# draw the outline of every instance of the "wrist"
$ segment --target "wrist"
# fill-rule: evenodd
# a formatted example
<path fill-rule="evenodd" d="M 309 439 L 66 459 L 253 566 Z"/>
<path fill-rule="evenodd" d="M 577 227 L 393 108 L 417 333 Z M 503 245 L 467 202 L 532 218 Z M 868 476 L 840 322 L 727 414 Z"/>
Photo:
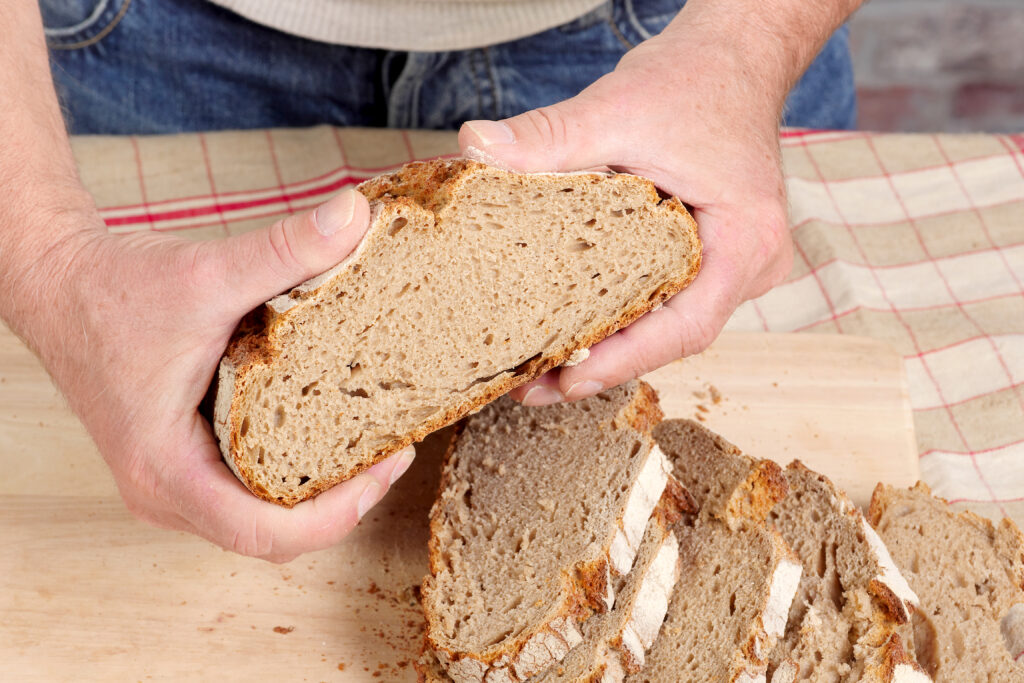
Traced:
<path fill-rule="evenodd" d="M 0 276 L 7 285 L 0 297 L 0 316 L 40 357 L 45 355 L 45 347 L 52 334 L 52 327 L 60 320 L 68 318 L 73 306 L 68 299 L 83 267 L 81 255 L 88 246 L 106 233 L 103 223 L 91 199 L 81 186 L 67 188 L 38 185 L 28 195 L 16 193 L 16 199 L 0 210 Z"/>

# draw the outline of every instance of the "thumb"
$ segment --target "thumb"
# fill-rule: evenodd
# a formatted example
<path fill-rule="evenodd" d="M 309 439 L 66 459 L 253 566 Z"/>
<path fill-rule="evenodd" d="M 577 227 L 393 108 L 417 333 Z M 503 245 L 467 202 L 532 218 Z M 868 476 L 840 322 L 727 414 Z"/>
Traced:
<path fill-rule="evenodd" d="M 224 302 L 242 312 L 249 311 L 269 299 L 333 267 L 354 250 L 361 240 L 369 225 L 369 205 L 364 196 L 353 188 L 344 191 L 313 210 L 284 218 L 268 228 L 247 233 L 216 242 L 207 243 L 212 251 L 211 258 L 223 281 Z"/>
<path fill-rule="evenodd" d="M 614 150 L 615 138 L 601 125 L 602 119 L 596 108 L 587 106 L 584 98 L 580 96 L 551 106 L 535 109 L 502 121 L 475 120 L 464 123 L 459 132 L 459 142 L 463 155 L 473 160 L 511 170 L 530 172 L 543 171 L 574 171 L 608 164 L 617 157 Z"/>

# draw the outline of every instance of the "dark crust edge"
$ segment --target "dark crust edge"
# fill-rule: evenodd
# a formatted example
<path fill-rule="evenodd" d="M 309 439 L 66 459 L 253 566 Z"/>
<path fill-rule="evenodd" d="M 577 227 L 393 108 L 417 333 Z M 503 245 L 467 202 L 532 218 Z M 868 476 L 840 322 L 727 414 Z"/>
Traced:
<path fill-rule="evenodd" d="M 541 624 L 526 630 L 510 642 L 499 648 L 492 646 L 492 650 L 478 653 L 457 653 L 436 643 L 431 637 L 432 612 L 425 597 L 422 601 L 425 622 L 425 647 L 442 652 L 451 660 L 457 661 L 467 656 L 490 666 L 498 659 L 506 656 L 513 657 L 519 654 L 529 639 L 557 619 L 568 616 L 581 624 L 597 612 L 603 611 L 607 577 L 610 566 L 606 551 L 605 557 L 595 561 L 577 564 L 572 570 L 572 577 L 564 574 L 562 578 L 565 589 L 562 603 L 553 607 L 543 619 Z M 640 431 L 654 443 L 650 431 L 662 414 L 656 392 L 645 382 L 636 379 L 637 390 L 612 421 L 615 429 L 633 429 Z M 435 505 L 430 512 L 430 540 L 428 544 L 428 562 L 432 574 L 424 579 L 424 586 L 431 582 L 440 564 L 436 530 L 442 525 L 439 506 Z M 458 439 L 453 439 L 446 454 L 440 494 L 451 481 L 451 473 L 447 467 L 449 459 L 457 447 Z M 661 505 L 665 500 L 664 493 L 653 513 L 670 514 Z M 465 428 L 472 418 L 461 423 L 459 436 Z M 646 431 L 637 429 L 634 424 L 649 425 Z"/>
<path fill-rule="evenodd" d="M 275 497 L 256 482 L 249 468 L 244 466 L 238 436 L 241 425 L 239 398 L 246 388 L 246 377 L 259 365 L 270 365 L 277 354 L 274 332 L 287 313 L 275 317 L 261 330 L 241 330 L 229 344 L 225 356 L 235 367 L 235 381 L 227 421 L 229 453 L 221 455 L 231 460 L 240 480 L 256 497 L 286 507 L 291 507 L 353 477 L 433 432 L 455 422 L 510 391 L 535 379 L 549 370 L 561 366 L 575 351 L 588 348 L 633 322 L 688 286 L 698 274 L 702 259 L 702 248 L 696 223 L 678 198 L 659 200 L 658 205 L 678 213 L 688 227 L 695 256 L 687 272 L 662 284 L 644 300 L 638 297 L 628 304 L 618 318 L 595 325 L 576 344 L 527 361 L 514 370 L 513 376 L 488 383 L 487 389 L 478 399 L 457 403 L 437 417 L 427 421 L 401 438 L 390 441 L 365 461 L 349 469 L 317 480 L 300 493 Z M 381 201 L 386 207 L 389 202 L 407 203 L 412 199 L 447 197 L 448 188 L 466 172 L 487 166 L 475 162 L 437 160 L 410 164 L 395 173 L 361 184 L 358 189 L 373 194 L 380 192 Z M 411 169 L 426 177 L 422 180 L 408 179 L 409 193 L 394 199 L 386 198 L 387 187 L 395 188 L 394 178 Z M 659 198 L 652 180 L 633 175 L 636 182 L 646 185 L 652 198 Z M 427 205 L 437 204 L 432 198 Z"/>
<path fill-rule="evenodd" d="M 880 680 L 888 682 L 894 680 L 896 667 L 900 665 L 910 666 L 916 671 L 927 674 L 912 655 L 907 652 L 898 633 L 892 633 L 882 647 L 882 670 L 880 674 Z"/>

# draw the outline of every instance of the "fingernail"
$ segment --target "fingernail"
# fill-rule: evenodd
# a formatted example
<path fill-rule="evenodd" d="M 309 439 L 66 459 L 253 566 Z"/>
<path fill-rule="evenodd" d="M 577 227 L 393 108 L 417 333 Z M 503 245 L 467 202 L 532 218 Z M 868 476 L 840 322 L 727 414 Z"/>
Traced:
<path fill-rule="evenodd" d="M 408 470 L 415 458 L 415 450 L 410 446 L 398 456 L 398 460 L 394 468 L 391 473 L 389 481 L 389 485 L 393 484 Z"/>
<path fill-rule="evenodd" d="M 381 495 L 381 485 L 375 480 L 371 478 L 358 501 L 357 508 L 358 519 L 361 520 L 365 515 L 378 501 Z"/>
<path fill-rule="evenodd" d="M 604 388 L 600 382 L 592 380 L 584 380 L 572 384 L 566 393 L 566 398 L 572 400 L 576 400 L 592 396 L 600 392 Z"/>
<path fill-rule="evenodd" d="M 522 401 L 522 405 L 529 406 L 541 406 L 548 405 L 560 402 L 564 400 L 564 396 L 558 391 L 546 386 L 541 385 L 537 385 L 528 390 Z"/>
<path fill-rule="evenodd" d="M 511 144 L 515 142 L 515 136 L 513 131 L 506 123 L 498 121 L 479 120 L 468 122 L 464 124 L 472 133 L 476 135 L 484 147 L 499 144 Z"/>
<path fill-rule="evenodd" d="M 346 190 L 319 207 L 315 210 L 314 221 L 317 230 L 321 235 L 328 237 L 333 235 L 343 228 L 350 224 L 353 218 L 355 209 L 355 190 Z"/>

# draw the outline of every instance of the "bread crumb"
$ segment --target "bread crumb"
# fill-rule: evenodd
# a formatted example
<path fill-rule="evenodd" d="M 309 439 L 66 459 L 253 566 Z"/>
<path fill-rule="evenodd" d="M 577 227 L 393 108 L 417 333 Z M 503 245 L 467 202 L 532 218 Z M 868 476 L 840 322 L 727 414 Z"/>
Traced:
<path fill-rule="evenodd" d="M 344 662 L 340 662 L 337 666 L 338 671 L 343 671 L 346 669 L 346 665 Z"/>
<path fill-rule="evenodd" d="M 699 413 L 698 412 L 695 416 L 697 420 L 701 422 L 705 422 L 707 420 L 706 419 L 703 414 Z"/>
<path fill-rule="evenodd" d="M 713 403 L 716 404 L 720 403 L 722 401 L 723 397 L 720 391 L 713 385 L 708 384 L 708 389 Z"/>
<path fill-rule="evenodd" d="M 695 397 L 702 400 L 707 398 L 707 393 L 703 391 L 693 391 L 692 394 Z"/>
<path fill-rule="evenodd" d="M 567 360 L 562 364 L 566 367 L 572 367 L 578 365 L 589 358 L 590 352 L 588 348 L 574 350 Z"/>
<path fill-rule="evenodd" d="M 275 626 L 273 629 L 274 632 L 280 634 L 288 634 L 294 631 L 296 627 L 292 626 L 285 627 L 283 626 Z"/>

